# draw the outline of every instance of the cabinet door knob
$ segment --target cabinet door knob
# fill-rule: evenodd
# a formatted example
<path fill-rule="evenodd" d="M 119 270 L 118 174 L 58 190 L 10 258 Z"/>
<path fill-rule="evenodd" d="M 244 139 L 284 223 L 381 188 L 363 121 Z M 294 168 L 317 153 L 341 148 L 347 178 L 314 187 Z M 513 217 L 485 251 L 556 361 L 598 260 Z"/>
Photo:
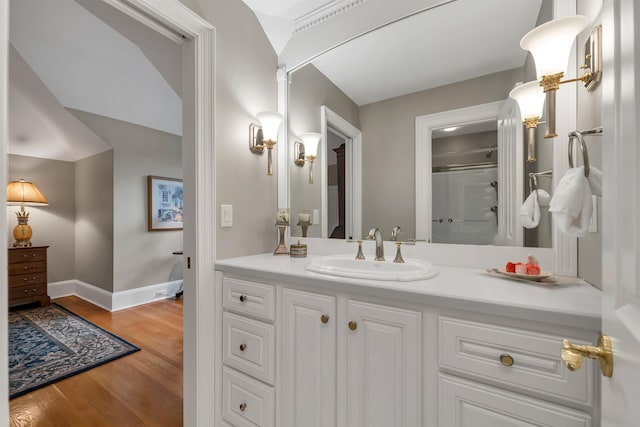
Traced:
<path fill-rule="evenodd" d="M 241 295 L 239 298 L 240 302 L 245 302 L 247 299 L 248 298 L 244 295 Z"/>
<path fill-rule="evenodd" d="M 247 405 L 245 404 L 247 403 L 243 403 L 239 405 L 239 410 L 242 412 L 244 412 L 246 408 Z"/>
<path fill-rule="evenodd" d="M 354 321 L 350 321 L 348 324 L 348 326 L 351 331 L 355 331 L 357 328 L 357 323 Z"/>
<path fill-rule="evenodd" d="M 324 313 L 321 317 L 321 321 L 323 324 L 327 324 L 329 320 L 329 316 L 325 314 Z"/>
<path fill-rule="evenodd" d="M 28 290 L 26 288 L 24 291 L 25 294 L 28 294 Z"/>
<path fill-rule="evenodd" d="M 247 346 L 246 344 L 241 344 L 239 347 L 240 351 L 244 352 L 246 350 Z"/>
<path fill-rule="evenodd" d="M 500 355 L 499 359 L 502 365 L 509 367 L 513 365 L 514 364 L 514 360 L 512 356 L 508 354 L 505 353 Z"/>

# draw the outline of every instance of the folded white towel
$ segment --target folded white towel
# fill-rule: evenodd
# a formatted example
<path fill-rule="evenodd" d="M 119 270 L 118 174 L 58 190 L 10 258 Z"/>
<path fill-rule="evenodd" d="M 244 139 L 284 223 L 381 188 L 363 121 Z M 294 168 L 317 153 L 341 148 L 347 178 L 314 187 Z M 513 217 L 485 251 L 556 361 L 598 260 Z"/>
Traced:
<path fill-rule="evenodd" d="M 585 177 L 583 167 L 569 169 L 560 181 L 551 201 L 549 211 L 553 213 L 554 222 L 561 231 L 573 237 L 583 237 L 587 232 L 593 211 L 592 194 L 602 194 L 602 174 L 598 169 L 591 167 L 590 170 L 589 178 Z"/>
<path fill-rule="evenodd" d="M 523 227 L 530 229 L 538 226 L 540 219 L 540 206 L 548 206 L 550 200 L 550 196 L 545 190 L 537 189 L 530 194 L 521 207 L 520 212 L 521 220 Z"/>

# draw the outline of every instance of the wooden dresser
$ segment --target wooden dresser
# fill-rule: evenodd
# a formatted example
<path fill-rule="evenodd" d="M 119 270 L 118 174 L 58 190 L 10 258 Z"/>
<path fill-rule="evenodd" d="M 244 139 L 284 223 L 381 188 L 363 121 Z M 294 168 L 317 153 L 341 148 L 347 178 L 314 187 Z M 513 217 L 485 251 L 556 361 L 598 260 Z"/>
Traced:
<path fill-rule="evenodd" d="M 47 250 L 48 246 L 38 246 L 40 247 L 16 248 L 8 248 L 8 291 L 9 307 L 13 306 L 37 302 L 42 306 L 50 305 L 50 300 L 47 289 Z"/>

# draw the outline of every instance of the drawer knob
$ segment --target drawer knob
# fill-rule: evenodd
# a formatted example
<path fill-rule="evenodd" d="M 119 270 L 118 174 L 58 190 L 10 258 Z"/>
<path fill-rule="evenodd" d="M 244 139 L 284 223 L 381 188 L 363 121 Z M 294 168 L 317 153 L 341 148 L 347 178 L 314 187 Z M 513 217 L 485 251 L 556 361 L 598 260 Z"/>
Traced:
<path fill-rule="evenodd" d="M 243 403 L 239 405 L 239 410 L 242 412 L 244 412 L 246 408 L 247 405 L 245 404 L 247 403 Z"/>
<path fill-rule="evenodd" d="M 240 351 L 244 352 L 246 350 L 247 346 L 246 344 L 241 344 L 239 347 Z"/>
<path fill-rule="evenodd" d="M 321 317 L 321 321 L 323 324 L 327 324 L 329 320 L 329 316 L 325 314 L 324 313 Z"/>
<path fill-rule="evenodd" d="M 499 358 L 502 365 L 509 367 L 513 365 L 514 364 L 514 360 L 512 356 L 508 354 L 501 354 Z"/>
<path fill-rule="evenodd" d="M 24 291 L 25 294 L 28 294 L 28 290 L 26 288 Z"/>
<path fill-rule="evenodd" d="M 239 299 L 241 303 L 242 302 L 245 302 L 247 299 L 248 298 L 244 295 L 240 295 Z"/>
<path fill-rule="evenodd" d="M 583 357 L 586 357 L 599 360 L 601 372 L 605 377 L 611 377 L 613 370 L 613 355 L 610 337 L 606 335 L 601 335 L 599 339 L 597 347 L 585 345 L 576 345 L 572 344 L 566 339 L 563 340 L 563 346 L 561 352 L 562 360 L 570 371 L 578 370 L 582 366 Z"/>
<path fill-rule="evenodd" d="M 355 321 L 351 321 L 348 323 L 348 327 L 351 331 L 355 331 L 357 328 L 357 323 Z"/>

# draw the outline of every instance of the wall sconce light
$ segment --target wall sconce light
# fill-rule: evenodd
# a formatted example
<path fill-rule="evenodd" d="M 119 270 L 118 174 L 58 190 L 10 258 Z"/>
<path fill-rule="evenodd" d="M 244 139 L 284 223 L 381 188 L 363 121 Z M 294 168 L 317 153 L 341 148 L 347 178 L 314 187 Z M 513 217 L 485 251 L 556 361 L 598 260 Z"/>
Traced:
<path fill-rule="evenodd" d="M 562 80 L 567 69 L 568 59 L 575 37 L 589 24 L 589 19 L 581 14 L 551 21 L 534 28 L 521 39 L 520 46 L 525 50 L 529 50 L 533 56 L 536 66 L 537 77 L 546 95 L 548 131 L 544 138 L 552 138 L 557 136 L 555 129 L 556 92 L 561 84 L 578 81 L 582 81 L 589 92 L 594 90 L 601 78 L 602 65 L 601 58 L 601 25 L 595 28 L 585 46 L 585 61 L 581 68 L 590 70 L 585 74 L 574 79 Z"/>
<path fill-rule="evenodd" d="M 305 133 L 300 136 L 302 140 L 301 148 L 306 160 L 309 164 L 309 184 L 313 184 L 313 163 L 317 156 L 317 151 L 319 143 L 321 139 L 322 135 L 318 133 L 308 132 L 310 133 Z M 294 154 L 295 156 L 295 149 Z"/>
<path fill-rule="evenodd" d="M 256 114 L 256 116 L 260 122 L 260 125 L 253 123 L 249 125 L 249 148 L 252 153 L 257 154 L 262 154 L 266 146 L 268 153 L 268 158 L 267 175 L 273 175 L 272 170 L 272 150 L 277 141 L 278 131 L 283 118 L 282 115 L 272 112 L 264 111 Z"/>
<path fill-rule="evenodd" d="M 539 83 L 536 80 L 520 85 L 511 90 L 508 96 L 517 101 L 524 124 L 528 131 L 528 156 L 527 161 L 531 163 L 536 162 L 536 129 L 541 119 L 545 95 L 540 89 Z"/>
<path fill-rule="evenodd" d="M 21 210 L 16 213 L 18 223 L 12 232 L 15 239 L 12 247 L 31 247 L 32 230 L 28 223 L 29 213 L 24 210 L 25 206 L 49 206 L 46 199 L 33 183 L 21 179 L 20 181 L 11 181 L 7 186 L 7 205 L 21 205 Z"/>

